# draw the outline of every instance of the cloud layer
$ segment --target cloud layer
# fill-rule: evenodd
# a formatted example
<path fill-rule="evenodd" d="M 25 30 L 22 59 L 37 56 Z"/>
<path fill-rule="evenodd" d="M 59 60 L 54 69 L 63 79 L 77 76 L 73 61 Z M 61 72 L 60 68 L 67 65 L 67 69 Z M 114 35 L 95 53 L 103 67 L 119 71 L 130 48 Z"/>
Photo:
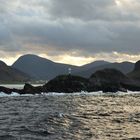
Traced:
<path fill-rule="evenodd" d="M 140 9 L 140 0 L 69 0 L 29 0 L 1 0 L 0 7 L 0 52 L 1 58 L 6 59 L 3 57 L 7 56 L 12 57 L 28 53 L 33 53 L 41 55 L 46 55 L 47 57 L 56 61 L 61 61 L 65 62 L 64 57 L 66 56 L 81 58 L 82 61 L 87 58 L 87 60 L 103 59 L 104 55 L 102 54 L 111 55 L 106 59 L 112 61 L 118 60 L 117 61 L 125 59 L 124 54 L 127 56 L 127 60 L 135 61 L 139 58 L 140 46 L 140 14 L 139 16 Z M 56 58 L 63 58 L 59 59 Z"/>

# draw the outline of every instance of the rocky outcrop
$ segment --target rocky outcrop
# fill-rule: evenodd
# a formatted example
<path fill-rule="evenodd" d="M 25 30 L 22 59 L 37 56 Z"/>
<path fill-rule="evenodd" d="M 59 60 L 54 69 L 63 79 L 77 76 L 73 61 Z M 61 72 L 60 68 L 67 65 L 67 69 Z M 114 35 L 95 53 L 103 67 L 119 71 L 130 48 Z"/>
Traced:
<path fill-rule="evenodd" d="M 114 92 L 121 91 L 125 91 L 127 90 L 123 87 L 125 86 L 122 86 L 122 83 L 125 83 L 129 81 L 129 78 L 119 71 L 114 69 L 103 69 L 105 70 L 101 70 L 96 72 L 92 75 L 91 76 L 89 80 L 90 82 L 90 90 L 92 91 L 97 90 L 97 91 L 101 90 L 105 92 Z"/>
<path fill-rule="evenodd" d="M 62 76 L 58 76 L 52 80 L 51 79 L 48 83 L 43 86 L 43 89 L 46 93 L 46 91 L 49 92 L 64 92 L 69 93 L 76 92 L 87 91 L 88 83 L 89 85 L 88 79 L 77 76 L 69 75 L 60 75 Z"/>
<path fill-rule="evenodd" d="M 43 92 L 43 86 L 39 86 L 35 87 L 30 84 L 26 83 L 25 83 L 24 87 L 21 91 L 20 89 L 20 94 L 39 94 Z"/>
<path fill-rule="evenodd" d="M 140 91 L 140 83 L 135 80 L 128 77 L 121 72 L 117 70 L 113 69 L 106 69 L 98 71 L 91 75 L 92 76 L 88 79 L 82 77 L 71 75 L 61 75 L 49 81 L 49 82 L 42 86 L 35 87 L 31 85 L 26 83 L 23 89 L 20 90 L 16 89 L 9 89 L 4 87 L 0 87 L 0 92 L 4 92 L 9 94 L 13 92 L 17 92 L 21 94 L 41 94 L 42 92 L 49 93 L 47 92 L 69 93 L 85 91 L 91 92 L 95 91 L 112 92 L 122 91 L 125 92 L 128 90 L 135 91 Z"/>

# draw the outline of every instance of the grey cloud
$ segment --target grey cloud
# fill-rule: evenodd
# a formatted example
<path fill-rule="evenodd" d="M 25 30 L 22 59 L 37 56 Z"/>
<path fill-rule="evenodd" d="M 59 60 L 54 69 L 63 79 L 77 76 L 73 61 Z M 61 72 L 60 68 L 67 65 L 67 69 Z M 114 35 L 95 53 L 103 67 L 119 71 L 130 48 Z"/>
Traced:
<path fill-rule="evenodd" d="M 40 0 L 36 1 L 32 0 L 31 1 L 21 0 L 12 0 L 14 1 L 7 0 L 0 4 L 0 12 L 2 9 L 4 14 L 0 14 L 0 50 L 8 53 L 12 52 L 23 53 L 32 51 L 36 53 L 46 53 L 49 55 L 58 55 L 66 53 L 71 55 L 88 56 L 93 56 L 96 54 L 105 52 L 106 53 L 111 53 L 114 51 L 122 53 L 137 54 L 140 50 L 139 46 L 140 42 L 139 35 L 140 37 L 140 30 L 139 15 L 134 12 L 139 11 L 140 2 L 137 0 L 133 0 L 135 1 L 134 5 L 130 5 L 130 3 L 126 3 L 127 7 L 123 7 L 121 11 L 116 5 L 115 0 Z M 125 3 L 125 0 L 121 1 Z M 129 10 L 131 9 L 132 13 Z"/>
<path fill-rule="evenodd" d="M 71 1 L 65 0 L 51 0 L 50 5 L 49 7 L 43 5 L 54 18 L 71 18 L 83 20 L 139 20 L 140 18 L 139 14 L 136 13 L 139 12 L 140 12 L 139 7 L 140 9 L 140 3 L 138 0 L 130 1 L 130 4 L 127 4 L 126 0 L 121 0 L 122 4 L 127 7 L 125 7 L 123 8 L 118 6 L 115 0 L 69 0 Z"/>
<path fill-rule="evenodd" d="M 49 11 L 53 17 L 54 16 L 56 18 L 75 18 L 87 20 L 92 20 L 100 18 L 105 16 L 104 13 L 104 11 L 107 15 L 107 9 L 110 5 L 114 5 L 114 1 L 110 0 L 106 1 L 106 0 L 88 0 L 73 0 L 69 1 L 64 0 L 58 1 L 60 0 L 52 0 L 51 3 L 50 8 L 49 6 Z"/>
<path fill-rule="evenodd" d="M 102 23 L 104 22 L 99 22 L 92 24 L 84 24 L 79 22 L 78 24 L 72 23 L 64 23 L 66 22 L 59 24 L 49 24 L 40 22 L 32 23 L 24 25 L 20 24 L 21 27 L 19 27 L 15 26 L 13 30 L 15 35 L 18 36 L 18 40 L 22 42 L 20 43 L 25 45 L 29 43 L 31 47 L 40 46 L 40 49 L 46 50 L 47 53 L 50 50 L 61 52 L 76 51 L 80 49 L 84 54 L 89 53 L 90 55 L 95 53 L 102 52 L 113 52 L 111 51 L 127 52 L 136 53 L 139 49 L 139 42 L 140 28 L 134 24 L 130 25 L 128 24 L 124 24 L 124 26 L 119 24 L 112 25 L 112 23 L 108 22 Z"/>

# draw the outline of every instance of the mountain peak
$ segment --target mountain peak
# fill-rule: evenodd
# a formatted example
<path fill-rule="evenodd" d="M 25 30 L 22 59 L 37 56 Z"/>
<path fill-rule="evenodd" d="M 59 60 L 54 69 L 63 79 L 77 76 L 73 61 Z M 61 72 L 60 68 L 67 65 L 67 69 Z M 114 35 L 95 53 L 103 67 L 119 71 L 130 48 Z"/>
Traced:
<path fill-rule="evenodd" d="M 27 64 L 31 62 L 32 63 L 38 64 L 43 61 L 44 62 L 50 62 L 51 64 L 52 61 L 48 59 L 41 57 L 37 55 L 31 54 L 25 54 L 27 55 L 20 56 L 17 61 L 13 64 L 13 66 L 17 64 L 18 63 L 26 63 Z"/>
<path fill-rule="evenodd" d="M 27 55 L 23 55 L 18 58 L 21 59 L 29 59 L 27 60 L 31 59 L 36 60 L 37 59 L 41 59 L 39 58 L 46 59 L 44 58 L 43 58 L 37 55 L 31 54 L 25 54 Z"/>

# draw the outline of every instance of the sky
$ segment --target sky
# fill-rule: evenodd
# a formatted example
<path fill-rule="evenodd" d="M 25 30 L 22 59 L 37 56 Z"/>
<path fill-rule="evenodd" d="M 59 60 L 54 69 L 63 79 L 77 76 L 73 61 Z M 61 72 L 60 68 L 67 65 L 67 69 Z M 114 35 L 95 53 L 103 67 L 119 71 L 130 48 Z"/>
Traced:
<path fill-rule="evenodd" d="M 52 60 L 56 62 L 67 63 L 77 65 L 82 65 L 93 61 L 100 60 L 104 60 L 112 62 L 132 61 L 133 62 L 140 60 L 140 0 L 1 0 L 0 3 L 0 59 L 4 61 L 10 66 L 16 59 L 22 55 L 27 54 L 35 54 Z"/>

